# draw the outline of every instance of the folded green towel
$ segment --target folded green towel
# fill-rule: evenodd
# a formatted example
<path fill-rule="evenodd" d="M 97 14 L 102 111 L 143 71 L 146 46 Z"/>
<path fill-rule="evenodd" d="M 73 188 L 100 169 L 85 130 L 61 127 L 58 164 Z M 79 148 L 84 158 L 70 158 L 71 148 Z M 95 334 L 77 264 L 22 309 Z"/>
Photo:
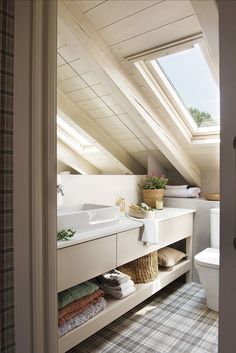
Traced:
<path fill-rule="evenodd" d="M 59 310 L 78 299 L 79 299 L 87 295 L 89 295 L 99 289 L 99 287 L 95 284 L 91 282 L 87 281 L 87 282 L 82 283 L 58 293 L 58 308 Z"/>

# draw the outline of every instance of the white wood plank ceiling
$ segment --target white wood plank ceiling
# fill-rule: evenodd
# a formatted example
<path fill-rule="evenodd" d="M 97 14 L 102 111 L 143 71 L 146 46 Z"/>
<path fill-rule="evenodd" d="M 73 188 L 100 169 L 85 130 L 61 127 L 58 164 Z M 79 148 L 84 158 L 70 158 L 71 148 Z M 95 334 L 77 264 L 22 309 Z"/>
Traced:
<path fill-rule="evenodd" d="M 111 1 L 107 0 L 96 4 L 92 1 L 85 4 L 82 0 L 76 2 L 108 45 L 112 48 L 113 52 L 121 58 L 149 48 L 181 38 L 201 31 L 199 24 L 190 1 L 178 1 L 173 0 L 167 1 L 160 0 L 142 1 L 131 1 L 121 0 Z"/>
<path fill-rule="evenodd" d="M 201 32 L 201 28 L 190 1 L 174 0 L 90 0 L 76 0 L 75 3 L 105 43 L 110 49 L 130 79 L 156 112 L 163 122 L 163 126 L 167 127 L 182 145 L 183 140 L 174 127 L 172 122 L 168 115 L 161 107 L 155 96 L 133 64 L 126 61 L 125 57 L 159 45 Z M 62 93 L 100 127 L 138 163 L 145 173 L 147 166 L 147 156 L 149 151 L 153 151 L 156 157 L 166 170 L 174 168 L 169 161 L 158 149 L 145 128 L 140 127 L 130 115 L 129 111 L 119 98 L 116 91 L 111 88 L 103 78 L 99 70 L 87 56 L 65 40 L 59 25 L 58 40 L 58 87 Z M 184 146 L 185 151 L 191 156 L 200 169 L 208 169 L 218 168 L 219 164 L 218 144 L 214 145 L 198 145 Z M 108 156 L 100 159 L 94 156 L 82 156 L 103 173 L 125 173 Z"/>

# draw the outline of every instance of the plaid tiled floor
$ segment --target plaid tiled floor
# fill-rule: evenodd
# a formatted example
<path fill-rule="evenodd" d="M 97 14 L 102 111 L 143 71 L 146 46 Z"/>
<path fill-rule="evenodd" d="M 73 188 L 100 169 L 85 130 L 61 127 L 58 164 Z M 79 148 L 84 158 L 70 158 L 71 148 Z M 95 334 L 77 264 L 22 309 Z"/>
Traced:
<path fill-rule="evenodd" d="M 204 293 L 199 284 L 194 283 L 188 284 L 175 283 L 166 288 L 127 313 L 109 325 L 74 348 L 70 353 L 121 353 L 197 353 L 215 353 L 219 350 L 217 348 L 218 332 L 218 314 L 208 309 L 205 304 L 205 298 Z"/>

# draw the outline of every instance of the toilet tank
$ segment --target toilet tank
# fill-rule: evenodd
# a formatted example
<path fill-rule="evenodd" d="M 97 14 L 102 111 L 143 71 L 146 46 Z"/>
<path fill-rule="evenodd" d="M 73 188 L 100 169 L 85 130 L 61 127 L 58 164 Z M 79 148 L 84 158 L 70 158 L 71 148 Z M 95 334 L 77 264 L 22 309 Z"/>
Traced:
<path fill-rule="evenodd" d="M 214 248 L 219 248 L 219 244 L 220 228 L 220 210 L 219 208 L 215 208 L 210 210 L 210 214 L 211 232 L 211 247 Z"/>

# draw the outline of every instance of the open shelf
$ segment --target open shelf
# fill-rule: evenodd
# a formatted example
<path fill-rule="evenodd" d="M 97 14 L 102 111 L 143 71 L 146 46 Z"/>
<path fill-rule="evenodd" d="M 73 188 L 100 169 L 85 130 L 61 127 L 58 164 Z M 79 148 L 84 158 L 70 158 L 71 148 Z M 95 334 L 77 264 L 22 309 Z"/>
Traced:
<path fill-rule="evenodd" d="M 159 271 L 157 279 L 154 281 L 149 283 L 136 285 L 136 291 L 128 297 L 121 299 L 114 299 L 110 297 L 107 301 L 108 303 L 107 308 L 101 312 L 81 326 L 75 329 L 59 339 L 59 353 L 64 353 L 87 338 L 113 321 L 134 307 L 142 302 L 149 297 L 154 294 L 179 277 L 185 273 L 191 270 L 191 260 L 184 260 L 178 264 L 173 267 L 171 271 Z"/>

